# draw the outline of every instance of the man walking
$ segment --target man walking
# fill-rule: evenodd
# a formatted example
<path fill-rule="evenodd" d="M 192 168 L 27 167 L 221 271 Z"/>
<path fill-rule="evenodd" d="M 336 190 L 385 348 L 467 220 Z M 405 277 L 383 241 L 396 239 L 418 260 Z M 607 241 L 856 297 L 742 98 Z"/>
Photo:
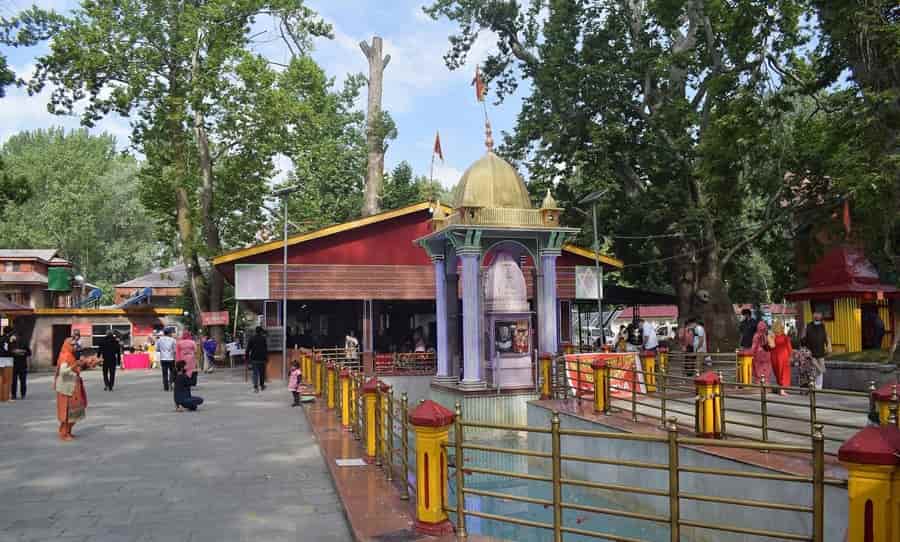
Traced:
<path fill-rule="evenodd" d="M 20 398 L 25 400 L 27 389 L 27 385 L 28 359 L 32 354 L 27 341 L 17 334 L 14 334 L 9 337 L 8 347 L 9 353 L 13 360 L 13 369 L 11 393 L 11 400 L 17 400 L 17 384 L 20 391 Z"/>
<path fill-rule="evenodd" d="M 102 358 L 102 369 L 105 391 L 112 391 L 115 381 L 115 377 L 116 369 L 121 360 L 122 348 L 120 342 L 112 330 L 108 330 L 100 347 L 100 354 Z"/>
<path fill-rule="evenodd" d="M 265 390 L 265 373 L 268 354 L 268 350 L 267 341 L 264 329 L 258 326 L 255 331 L 255 335 L 249 340 L 246 352 L 246 354 L 253 371 L 252 378 L 253 380 L 254 392 L 259 392 L 260 389 Z"/>
<path fill-rule="evenodd" d="M 751 310 L 746 308 L 741 311 L 741 322 L 739 323 L 740 343 L 741 348 L 746 349 L 752 348 L 753 336 L 755 335 L 758 322 L 752 316 Z"/>
<path fill-rule="evenodd" d="M 205 372 L 210 373 L 214 371 L 214 364 L 215 354 L 218 347 L 218 343 L 211 335 L 207 335 L 202 344 L 205 360 Z"/>
<path fill-rule="evenodd" d="M 164 391 L 169 391 L 169 385 L 174 379 L 175 373 L 174 366 L 176 350 L 176 342 L 172 335 L 172 328 L 167 327 L 164 331 L 164 335 L 157 340 L 156 347 L 159 357 L 163 381 Z"/>
<path fill-rule="evenodd" d="M 655 352 L 658 348 L 658 338 L 654 326 L 649 322 L 641 318 L 640 321 L 643 344 L 642 345 L 644 351 L 651 351 Z"/>
<path fill-rule="evenodd" d="M 813 313 L 813 321 L 806 326 L 801 340 L 801 344 L 810 350 L 812 357 L 815 389 L 822 389 L 825 369 L 825 355 L 831 352 L 831 345 L 826 328 L 822 320 L 824 316 L 819 312 Z"/>

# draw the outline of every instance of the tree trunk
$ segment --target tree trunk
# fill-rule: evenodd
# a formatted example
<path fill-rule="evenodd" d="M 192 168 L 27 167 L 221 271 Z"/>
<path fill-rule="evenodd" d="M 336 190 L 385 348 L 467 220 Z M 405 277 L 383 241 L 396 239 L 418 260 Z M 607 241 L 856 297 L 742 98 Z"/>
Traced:
<path fill-rule="evenodd" d="M 359 44 L 369 64 L 367 116 L 367 147 L 368 151 L 365 196 L 362 212 L 363 216 L 369 216 L 380 212 L 381 206 L 380 200 L 383 184 L 384 138 L 383 130 L 381 126 L 381 110 L 383 87 L 383 73 L 390 60 L 390 56 L 382 57 L 382 38 L 374 35 L 371 46 L 364 41 Z"/>

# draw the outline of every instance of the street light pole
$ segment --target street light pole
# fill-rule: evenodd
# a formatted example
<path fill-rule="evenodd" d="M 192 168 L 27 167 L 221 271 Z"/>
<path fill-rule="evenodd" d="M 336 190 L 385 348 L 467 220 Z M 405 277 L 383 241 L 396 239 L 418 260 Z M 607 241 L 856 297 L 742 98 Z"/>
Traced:
<path fill-rule="evenodd" d="M 578 203 L 583 204 L 591 203 L 592 207 L 593 246 L 595 265 L 595 273 L 597 285 L 597 297 L 598 315 L 601 337 L 601 344 L 606 345 L 605 332 L 605 324 L 603 320 L 603 270 L 600 264 L 600 248 L 597 221 L 597 211 L 596 204 L 608 191 L 608 189 L 593 191 Z"/>
<path fill-rule="evenodd" d="M 287 340 L 287 320 L 288 298 L 287 266 L 288 260 L 288 196 L 300 188 L 296 186 L 279 189 L 273 193 L 281 198 L 284 213 L 283 236 L 283 258 L 282 281 L 282 309 L 281 313 L 282 335 L 282 376 L 283 380 L 287 380 L 288 355 Z"/>

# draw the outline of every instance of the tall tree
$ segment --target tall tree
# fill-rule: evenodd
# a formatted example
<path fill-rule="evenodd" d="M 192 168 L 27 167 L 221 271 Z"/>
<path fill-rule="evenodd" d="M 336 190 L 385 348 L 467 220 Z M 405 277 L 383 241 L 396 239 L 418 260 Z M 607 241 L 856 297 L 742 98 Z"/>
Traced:
<path fill-rule="evenodd" d="M 781 113 L 789 107 L 778 88 L 784 83 L 771 64 L 789 65 L 803 37 L 798 27 L 800 1 L 740 0 L 728 3 L 694 0 L 680 2 L 549 0 L 480 2 L 472 0 L 436 0 L 426 10 L 433 18 L 448 18 L 460 26 L 445 60 L 450 68 L 460 68 L 480 32 L 491 31 L 498 37 L 497 52 L 486 59 L 482 70 L 501 100 L 515 89 L 519 78 L 528 78 L 531 88 L 519 114 L 515 133 L 506 142 L 504 153 L 529 165 L 534 191 L 541 191 L 562 176 L 557 198 L 569 209 L 592 188 L 608 188 L 607 201 L 602 207 L 605 231 L 613 234 L 617 246 L 640 247 L 625 275 L 663 262 L 667 269 L 667 280 L 677 295 L 681 319 L 695 314 L 705 319 L 713 348 L 730 348 L 736 340 L 736 321 L 725 283 L 727 266 L 762 238 L 778 219 L 785 169 L 771 149 L 779 136 Z M 581 215 L 569 212 L 568 223 L 582 223 Z"/>
<path fill-rule="evenodd" d="M 368 62 L 369 68 L 367 110 L 367 141 L 368 153 L 365 198 L 362 212 L 363 216 L 377 214 L 382 209 L 380 200 L 383 184 L 385 150 L 384 145 L 384 132 L 382 110 L 383 74 L 391 59 L 390 55 L 382 56 L 383 42 L 381 36 L 374 36 L 371 45 L 364 41 L 359 44 L 362 51 Z"/>
<path fill-rule="evenodd" d="M 37 92 L 49 83 L 54 84 L 50 107 L 58 113 L 71 113 L 77 102 L 87 101 L 81 121 L 88 126 L 111 111 L 133 118 L 132 142 L 143 152 L 157 177 L 158 213 L 174 218 L 181 257 L 188 270 L 197 312 L 221 308 L 224 281 L 215 269 L 204 282 L 198 258 L 218 254 L 227 243 L 221 238 L 220 221 L 231 212 L 256 221 L 275 149 L 272 137 L 285 133 L 270 123 L 278 117 L 259 100 L 276 77 L 265 63 L 250 51 L 252 44 L 251 26 L 259 16 L 272 16 L 289 47 L 301 56 L 309 48 L 311 37 L 330 35 L 330 27 L 301 2 L 284 0 L 207 0 L 187 3 L 101 0 L 81 3 L 52 37 L 50 53 L 39 58 L 30 90 Z M 217 196 L 221 182 L 216 176 L 216 171 L 238 172 L 242 177 L 230 179 L 248 196 L 246 204 L 233 209 L 216 209 L 216 204 L 227 199 Z"/>
<path fill-rule="evenodd" d="M 11 137 L 0 150 L 6 169 L 32 196 L 8 205 L 0 214 L 0 236 L 8 246 L 22 248 L 54 248 L 73 263 L 88 280 L 103 287 L 108 300 L 112 299 L 112 286 L 146 272 L 159 256 L 161 246 L 157 243 L 151 217 L 138 198 L 138 164 L 133 158 L 117 153 L 115 139 L 108 135 L 89 135 L 85 129 L 66 133 L 62 128 L 19 133 Z"/>

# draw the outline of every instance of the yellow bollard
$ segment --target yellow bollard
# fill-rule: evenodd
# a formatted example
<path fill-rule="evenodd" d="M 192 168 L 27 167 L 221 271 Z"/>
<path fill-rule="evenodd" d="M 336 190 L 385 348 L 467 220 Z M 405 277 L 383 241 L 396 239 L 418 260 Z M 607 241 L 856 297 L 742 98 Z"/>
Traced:
<path fill-rule="evenodd" d="M 379 382 L 374 376 L 362 386 L 362 392 L 364 399 L 364 408 L 365 412 L 364 425 L 365 453 L 364 461 L 371 464 L 375 462 L 377 453 L 376 444 L 377 429 L 376 424 L 376 410 Z"/>
<path fill-rule="evenodd" d="M 609 371 L 605 360 L 594 360 L 591 366 L 593 371 L 594 389 L 594 413 L 606 413 L 609 405 Z"/>
<path fill-rule="evenodd" d="M 721 438 L 721 383 L 719 377 L 711 370 L 694 379 L 697 396 L 696 418 L 698 436 L 716 438 Z"/>
<path fill-rule="evenodd" d="M 541 400 L 548 400 L 552 398 L 552 354 L 546 353 L 542 353 L 540 359 L 540 369 L 542 382 L 541 383 Z"/>
<path fill-rule="evenodd" d="M 350 415 L 351 427 L 355 429 L 357 426 L 358 409 L 357 394 L 358 380 L 356 373 L 351 372 L 349 383 L 350 411 Z"/>
<path fill-rule="evenodd" d="M 445 510 L 447 503 L 447 461 L 444 446 L 448 441 L 449 429 L 456 416 L 450 411 L 432 400 L 425 400 L 409 413 L 409 418 L 416 435 L 416 519 L 415 523 L 416 531 L 427 535 L 436 536 L 452 533 L 453 529 Z M 461 465 L 461 457 L 456 465 Z"/>
<path fill-rule="evenodd" d="M 562 347 L 563 353 L 568 354 L 572 354 L 576 353 L 575 350 L 575 346 L 571 343 L 562 343 Z"/>
<path fill-rule="evenodd" d="M 752 363 L 753 355 L 752 350 L 748 349 L 737 350 L 738 369 L 737 378 L 739 384 L 753 384 L 752 369 Z"/>
<path fill-rule="evenodd" d="M 669 351 L 667 346 L 660 345 L 658 352 L 658 373 L 665 373 L 668 369 L 668 365 Z"/>
<path fill-rule="evenodd" d="M 646 387 L 647 393 L 656 392 L 656 378 L 655 374 L 656 366 L 656 352 L 651 350 L 647 351 L 642 351 L 641 357 L 644 380 Z"/>
<path fill-rule="evenodd" d="M 316 396 L 322 396 L 322 361 L 321 357 L 317 356 L 313 360 L 313 383 Z"/>
<path fill-rule="evenodd" d="M 312 382 L 312 358 L 309 353 L 305 353 L 302 358 L 303 365 L 302 369 L 305 383 L 310 385 Z"/>
<path fill-rule="evenodd" d="M 867 427 L 859 432 L 841 446 L 837 456 L 848 472 L 848 486 L 849 510 L 847 542 L 881 542 L 896 541 L 900 536 L 900 461 L 900 428 L 889 425 Z"/>
<path fill-rule="evenodd" d="M 891 405 L 897 405 L 900 400 L 897 394 L 897 385 L 892 383 L 887 383 L 873 392 L 872 395 L 878 414 L 880 425 L 888 425 L 891 417 Z M 900 427 L 900 418 L 896 422 Z"/>
<path fill-rule="evenodd" d="M 329 363 L 327 366 L 327 371 L 326 375 L 327 379 L 326 386 L 327 384 L 327 408 L 331 409 L 335 409 L 335 398 L 336 372 L 333 364 Z"/>
<path fill-rule="evenodd" d="M 341 405 L 341 425 L 345 430 L 349 430 L 351 421 L 350 412 L 351 412 L 350 385 L 350 371 L 344 368 L 340 373 Z"/>

